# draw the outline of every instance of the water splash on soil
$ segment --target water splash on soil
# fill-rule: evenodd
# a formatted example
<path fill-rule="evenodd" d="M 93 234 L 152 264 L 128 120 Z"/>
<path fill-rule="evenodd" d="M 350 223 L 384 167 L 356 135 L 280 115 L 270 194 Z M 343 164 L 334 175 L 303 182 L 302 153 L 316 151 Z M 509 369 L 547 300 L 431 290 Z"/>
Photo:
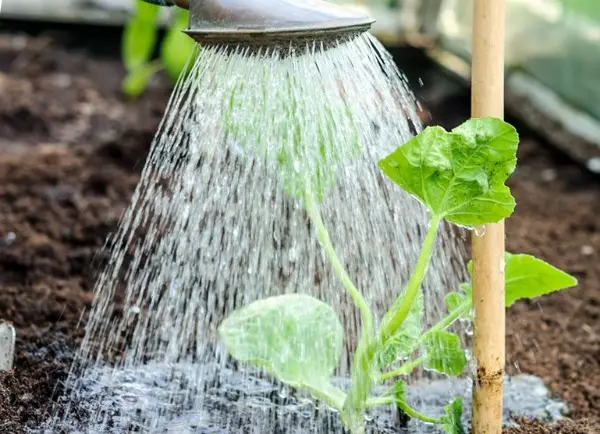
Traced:
<path fill-rule="evenodd" d="M 335 417 L 304 400 L 307 409 L 291 420 L 288 413 L 267 405 L 260 421 L 230 422 L 214 431 L 204 412 L 214 395 L 206 391 L 219 389 L 219 377 L 229 362 L 217 340 L 215 329 L 229 312 L 254 300 L 273 295 L 298 292 L 313 295 L 335 307 L 346 329 L 346 351 L 337 375 L 345 378 L 361 322 L 323 254 L 302 204 L 302 189 L 308 186 L 322 201 L 320 211 L 340 259 L 380 319 L 409 276 L 426 229 L 427 216 L 420 204 L 384 179 L 376 162 L 420 129 L 414 101 L 404 79 L 383 47 L 368 34 L 325 50 L 317 44 L 294 54 L 280 47 L 258 51 L 217 46 L 200 47 L 186 77 L 178 83 L 152 148 L 132 203 L 110 243 L 111 261 L 99 280 L 83 344 L 69 381 L 65 407 L 53 428 L 67 430 L 82 415 L 97 432 L 124 432 L 138 425 L 146 432 L 170 432 L 184 412 L 198 412 L 196 431 L 175 432 L 240 432 L 240 426 L 261 426 L 261 432 L 273 432 L 278 423 L 290 432 L 315 432 L 314 427 L 327 426 L 330 433 L 341 430 Z M 463 280 L 464 252 L 448 227 L 440 235 L 425 288 L 427 323 L 441 317 L 442 295 Z M 106 391 L 121 386 L 124 375 L 133 389 L 130 406 L 122 393 L 114 403 L 109 394 L 83 392 L 99 385 Z M 272 388 L 265 383 L 264 396 L 233 400 L 244 410 L 272 395 Z M 149 378 L 161 395 L 139 393 L 144 397 L 140 404 L 135 388 L 145 388 Z"/>

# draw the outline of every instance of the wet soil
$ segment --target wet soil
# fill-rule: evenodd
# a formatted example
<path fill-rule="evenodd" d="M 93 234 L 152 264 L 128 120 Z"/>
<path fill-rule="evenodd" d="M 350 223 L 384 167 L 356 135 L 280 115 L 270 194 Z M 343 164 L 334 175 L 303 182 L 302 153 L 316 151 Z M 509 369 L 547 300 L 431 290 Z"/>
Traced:
<path fill-rule="evenodd" d="M 123 70 L 118 61 L 74 48 L 65 49 L 50 38 L 0 34 L 0 319 L 11 321 L 17 329 L 17 353 L 14 372 L 0 374 L 0 434 L 18 434 L 44 420 L 66 377 L 74 350 L 82 338 L 85 314 L 91 303 L 94 277 L 107 257 L 101 248 L 108 234 L 114 230 L 139 178 L 144 159 L 168 98 L 170 84 L 160 75 L 145 95 L 136 101 L 129 101 L 119 93 Z M 555 433 L 600 433 L 600 181 L 528 133 L 522 133 L 519 168 L 510 182 L 519 205 L 515 214 L 507 223 L 508 247 L 511 251 L 533 253 L 576 275 L 581 280 L 579 288 L 531 302 L 519 303 L 508 311 L 507 334 L 510 373 L 529 373 L 541 376 L 555 393 L 572 407 L 571 419 L 551 427 L 535 422 L 523 422 L 520 429 L 506 430 L 512 434 Z M 433 93 L 415 86 L 437 121 L 452 126 L 467 117 L 468 97 L 459 93 L 443 103 Z"/>

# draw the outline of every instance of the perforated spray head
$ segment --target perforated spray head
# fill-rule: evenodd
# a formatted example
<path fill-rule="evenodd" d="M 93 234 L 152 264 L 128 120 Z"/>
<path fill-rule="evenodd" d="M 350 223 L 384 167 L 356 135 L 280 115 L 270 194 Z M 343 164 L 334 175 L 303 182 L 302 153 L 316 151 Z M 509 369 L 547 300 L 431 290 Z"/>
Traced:
<path fill-rule="evenodd" d="M 214 41 L 226 43 L 230 42 L 237 43 L 244 42 L 265 45 L 316 39 L 339 39 L 345 36 L 364 32 L 368 30 L 374 21 L 369 16 L 319 0 L 190 0 L 189 6 L 190 14 L 189 28 L 186 32 L 193 38 L 200 42 Z"/>
<path fill-rule="evenodd" d="M 337 41 L 369 30 L 374 20 L 364 14 L 320 0 L 145 0 L 152 3 L 168 6 L 176 5 L 190 10 L 189 28 L 184 31 L 198 42 L 206 42 L 229 44 L 254 44 L 264 46 L 279 44 L 293 44 L 314 41 Z"/>

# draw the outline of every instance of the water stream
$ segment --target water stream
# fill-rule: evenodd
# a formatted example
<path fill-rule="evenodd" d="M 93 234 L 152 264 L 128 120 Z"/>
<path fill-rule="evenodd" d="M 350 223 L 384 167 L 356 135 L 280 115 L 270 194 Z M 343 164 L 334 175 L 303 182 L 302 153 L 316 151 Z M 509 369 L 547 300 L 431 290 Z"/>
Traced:
<path fill-rule="evenodd" d="M 59 402 L 60 409 L 48 426 L 48 432 L 118 433 L 132 431 L 151 433 L 333 433 L 341 430 L 336 414 L 315 406 L 305 397 L 229 361 L 214 332 L 223 318 L 234 309 L 270 295 L 299 292 L 313 295 L 335 307 L 346 329 L 346 349 L 337 377 L 346 377 L 360 324 L 357 314 L 322 251 L 302 204 L 302 190 L 308 187 L 321 201 L 320 211 L 340 260 L 380 318 L 409 276 L 426 229 L 427 219 L 423 207 L 382 176 L 376 162 L 420 130 L 416 104 L 405 80 L 382 45 L 368 33 L 325 49 L 317 43 L 292 52 L 288 46 L 258 50 L 241 47 L 207 46 L 199 48 L 186 76 L 178 83 L 152 147 L 138 187 L 118 229 L 108 244 L 112 259 L 98 281 L 84 340 L 68 382 L 68 392 Z M 440 317 L 443 294 L 464 278 L 464 245 L 448 227 L 438 237 L 438 246 L 424 287 L 428 322 Z M 393 432 L 382 426 L 373 432 Z"/>

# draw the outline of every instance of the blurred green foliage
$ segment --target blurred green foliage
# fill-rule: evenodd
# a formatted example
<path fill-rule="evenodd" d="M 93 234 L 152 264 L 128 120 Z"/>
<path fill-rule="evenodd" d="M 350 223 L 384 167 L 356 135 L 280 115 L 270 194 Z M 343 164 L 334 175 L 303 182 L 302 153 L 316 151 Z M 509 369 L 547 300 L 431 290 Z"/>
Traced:
<path fill-rule="evenodd" d="M 147 3 L 142 0 L 136 0 L 136 8 L 135 13 L 124 29 L 122 41 L 122 57 L 127 73 L 122 85 L 124 93 L 133 97 L 140 95 L 147 87 L 149 82 L 156 73 L 163 69 L 175 82 L 184 70 L 188 59 L 194 48 L 194 41 L 182 32 L 188 24 L 188 11 L 177 7 L 171 9 L 173 13 L 165 37 L 161 43 L 158 59 L 153 57 L 158 39 L 158 20 L 160 11 L 165 8 Z"/>

